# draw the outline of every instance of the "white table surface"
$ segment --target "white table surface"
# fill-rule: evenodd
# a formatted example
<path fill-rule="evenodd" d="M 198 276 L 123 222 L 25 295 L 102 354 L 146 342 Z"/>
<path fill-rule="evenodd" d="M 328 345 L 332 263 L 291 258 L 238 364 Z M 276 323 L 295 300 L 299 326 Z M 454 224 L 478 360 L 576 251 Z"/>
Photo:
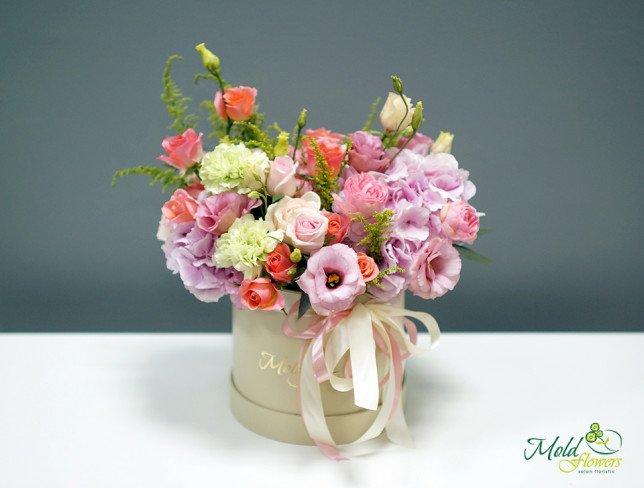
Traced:
<path fill-rule="evenodd" d="M 228 409 L 228 382 L 231 359 L 231 335 L 199 334 L 0 334 L 0 488 L 104 487 L 330 487 L 522 487 L 591 486 L 644 487 L 644 334 L 444 334 L 441 343 L 429 358 L 408 361 L 407 419 L 417 447 L 412 450 L 385 443 L 378 452 L 338 464 L 325 458 L 313 447 L 293 446 L 261 438 L 237 424 Z M 593 421 L 622 433 L 621 465 L 614 474 L 564 474 L 558 470 L 556 460 L 522 458 L 528 437 L 582 436 Z"/>

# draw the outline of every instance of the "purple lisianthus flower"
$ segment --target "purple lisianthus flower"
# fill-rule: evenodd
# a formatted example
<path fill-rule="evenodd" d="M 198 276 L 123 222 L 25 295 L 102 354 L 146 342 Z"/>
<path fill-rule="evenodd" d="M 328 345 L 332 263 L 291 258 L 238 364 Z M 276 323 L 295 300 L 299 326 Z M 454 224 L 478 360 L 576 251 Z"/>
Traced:
<path fill-rule="evenodd" d="M 202 229 L 193 223 L 179 224 L 173 228 L 162 247 L 166 256 L 168 269 L 180 275 L 186 289 L 200 300 L 204 302 L 215 302 L 225 295 L 238 293 L 238 286 L 243 279 L 242 274 L 232 268 L 216 268 L 212 262 L 212 256 L 215 246 L 216 236 Z"/>
<path fill-rule="evenodd" d="M 313 254 L 307 263 L 307 268 L 303 274 L 297 281 L 302 291 L 308 295 L 313 309 L 317 314 L 326 316 L 332 313 L 348 309 L 352 306 L 357 296 L 365 292 L 366 286 L 359 267 L 357 253 L 346 244 L 336 244 L 322 248 Z"/>
<path fill-rule="evenodd" d="M 423 171 L 429 180 L 429 188 L 448 201 L 466 201 L 474 196 L 476 189 L 473 183 L 469 181 L 469 172 L 463 169 L 459 169 L 457 161 L 452 154 L 444 153 L 435 153 L 426 157 L 423 167 Z"/>
<path fill-rule="evenodd" d="M 200 200 L 195 216 L 197 225 L 202 229 L 213 234 L 220 235 L 226 232 L 235 220 L 261 205 L 261 201 L 257 199 L 251 199 L 244 195 L 234 192 L 223 192 L 219 194 L 208 196 Z"/>
<path fill-rule="evenodd" d="M 350 135 L 352 146 L 348 156 L 348 164 L 360 172 L 367 172 L 374 171 L 379 172 L 384 170 L 389 163 L 389 159 L 385 154 L 384 147 L 380 138 L 367 132 L 362 131 L 358 131 Z"/>
<path fill-rule="evenodd" d="M 414 136 L 405 147 L 415 153 L 423 155 L 427 155 L 434 141 L 431 137 L 425 135 L 419 132 L 414 135 Z M 398 143 L 398 147 L 402 147 L 406 143 L 409 138 L 403 136 Z"/>

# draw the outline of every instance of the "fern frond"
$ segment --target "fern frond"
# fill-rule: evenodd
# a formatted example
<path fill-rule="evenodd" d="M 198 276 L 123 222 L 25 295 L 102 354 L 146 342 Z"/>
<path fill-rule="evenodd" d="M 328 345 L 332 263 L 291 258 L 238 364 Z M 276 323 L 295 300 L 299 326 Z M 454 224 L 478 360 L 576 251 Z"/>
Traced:
<path fill-rule="evenodd" d="M 178 188 L 187 186 L 184 177 L 177 174 L 176 170 L 172 169 L 164 169 L 153 166 L 141 166 L 120 170 L 115 172 L 112 178 L 112 186 L 115 187 L 118 181 L 121 177 L 132 175 L 145 175 L 151 178 L 150 187 L 160 183 L 164 192 L 169 188 Z"/>
<path fill-rule="evenodd" d="M 227 122 L 222 120 L 217 113 L 212 100 L 203 100 L 199 106 L 199 110 L 207 113 L 207 118 L 211 131 L 206 137 L 210 139 L 215 138 L 223 138 L 226 134 Z"/>
<path fill-rule="evenodd" d="M 381 101 L 381 97 L 378 97 L 372 104 L 371 106 L 370 113 L 362 129 L 362 131 L 370 131 L 379 105 Z"/>
<path fill-rule="evenodd" d="M 166 62 L 162 77 L 163 87 L 164 88 L 161 94 L 161 99 L 165 105 L 168 114 L 172 120 L 172 122 L 168 129 L 177 131 L 177 133 L 181 133 L 197 124 L 199 119 L 195 114 L 185 114 L 188 108 L 187 104 L 191 99 L 183 96 L 182 92 L 174 81 L 171 76 L 171 69 L 174 62 L 183 59 L 180 55 L 170 55 Z"/>

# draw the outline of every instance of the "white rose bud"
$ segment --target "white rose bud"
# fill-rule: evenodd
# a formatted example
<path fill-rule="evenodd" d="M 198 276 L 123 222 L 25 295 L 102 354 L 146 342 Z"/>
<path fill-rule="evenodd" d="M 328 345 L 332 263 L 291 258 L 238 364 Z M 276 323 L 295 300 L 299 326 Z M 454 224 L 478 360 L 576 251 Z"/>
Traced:
<path fill-rule="evenodd" d="M 445 132 L 441 131 L 438 137 L 431 147 L 430 150 L 431 153 L 446 153 L 450 154 L 451 152 L 453 139 L 455 135 L 449 132 Z"/>
<path fill-rule="evenodd" d="M 380 121 L 385 131 L 393 132 L 397 129 L 402 130 L 409 126 L 413 116 L 414 108 L 409 97 L 402 95 L 407 103 L 408 110 L 406 115 L 406 107 L 401 96 L 395 93 L 390 92 L 380 113 Z"/>

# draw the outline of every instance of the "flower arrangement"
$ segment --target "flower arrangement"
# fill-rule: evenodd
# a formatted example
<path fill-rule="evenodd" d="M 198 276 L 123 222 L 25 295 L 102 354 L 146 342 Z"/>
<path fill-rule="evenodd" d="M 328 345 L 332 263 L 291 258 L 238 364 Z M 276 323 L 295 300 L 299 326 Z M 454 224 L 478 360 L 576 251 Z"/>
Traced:
<path fill-rule="evenodd" d="M 361 442 L 385 432 L 395 443 L 410 444 L 401 402 L 404 360 L 427 351 L 416 345 L 416 326 L 407 317 L 418 319 L 429 331 L 432 348 L 440 334 L 435 320 L 426 313 L 409 311 L 396 305 L 406 289 L 426 299 L 435 299 L 455 288 L 461 273 L 461 256 L 486 260 L 469 247 L 480 232 L 480 214 L 468 203 L 477 189 L 451 153 L 453 134 L 442 131 L 435 140 L 419 131 L 423 123 L 423 102 L 413 103 L 403 92 L 403 81 L 392 75 L 393 87 L 378 114 L 382 130 L 372 129 L 381 101 L 377 98 L 362 129 L 349 134 L 307 128 L 307 110 L 302 110 L 290 134 L 275 123 L 264 129 L 264 116 L 257 111 L 255 87 L 229 85 L 223 80 L 219 59 L 202 44 L 196 46 L 206 70 L 194 79 L 213 81 L 217 87 L 214 97 L 201 103 L 212 129 L 205 137 L 219 141 L 206 150 L 203 132 L 197 132 L 198 115 L 188 113 L 188 101 L 169 74 L 178 56 L 169 57 L 164 71 L 162 99 L 172 120 L 170 127 L 175 133 L 162 141 L 164 167 L 140 166 L 116 172 L 113 183 L 123 175 L 142 174 L 174 192 L 163 206 L 157 236 L 162 242 L 168 268 L 180 277 L 187 290 L 203 302 L 216 302 L 227 294 L 239 310 L 282 311 L 286 316 L 279 336 L 303 342 L 297 370 L 297 406 L 307 434 L 330 458 L 342 459 L 325 416 L 320 385 L 328 381 L 337 393 L 353 390 L 355 407 L 379 412 L 355 442 Z M 287 307 L 286 290 L 300 293 L 300 299 Z"/>
<path fill-rule="evenodd" d="M 265 310 L 285 310 L 283 290 L 302 291 L 305 304 L 322 316 L 349 309 L 362 294 L 388 302 L 406 290 L 432 300 L 455 288 L 461 273 L 461 254 L 477 256 L 468 246 L 477 238 L 480 214 L 468 203 L 477 190 L 451 153 L 453 134 L 441 132 L 436 141 L 418 131 L 423 123 L 423 105 L 404 95 L 402 81 L 393 75 L 393 87 L 379 113 L 382 131 L 371 129 L 380 100 L 375 101 L 365 126 L 347 136 L 324 129 L 306 129 L 307 110 L 302 110 L 291 135 L 275 124 L 264 130 L 263 115 L 256 111 L 257 88 L 229 85 L 222 78 L 219 59 L 202 44 L 197 46 L 207 72 L 197 75 L 196 81 L 209 78 L 219 86 L 213 100 L 202 103 L 213 129 L 207 137 L 220 139 L 211 151 L 204 150 L 204 134 L 195 130 L 199 117 L 186 111 L 188 102 L 170 76 L 171 66 L 180 56 L 170 56 L 166 65 L 162 98 L 173 121 L 170 127 L 178 133 L 162 140 L 164 154 L 158 157 L 167 167 L 142 166 L 117 172 L 114 179 L 127 174 L 145 174 L 175 191 L 163 206 L 158 235 L 170 270 L 179 275 L 188 291 L 204 302 L 215 302 L 228 294 L 236 307 Z"/>

